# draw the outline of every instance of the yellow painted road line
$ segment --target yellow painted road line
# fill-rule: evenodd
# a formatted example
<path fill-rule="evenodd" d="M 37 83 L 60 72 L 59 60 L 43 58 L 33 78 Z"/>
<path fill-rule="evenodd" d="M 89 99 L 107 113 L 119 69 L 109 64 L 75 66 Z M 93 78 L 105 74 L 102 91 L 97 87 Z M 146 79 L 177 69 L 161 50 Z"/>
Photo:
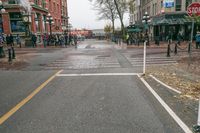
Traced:
<path fill-rule="evenodd" d="M 43 83 L 30 94 L 24 99 L 15 106 L 9 111 L 1 117 L 0 118 L 0 125 L 2 124 L 17 111 L 24 105 L 29 101 L 38 93 L 50 82 L 56 77 L 56 75 L 60 74 L 63 70 L 61 70 L 57 72 L 47 80 Z"/>

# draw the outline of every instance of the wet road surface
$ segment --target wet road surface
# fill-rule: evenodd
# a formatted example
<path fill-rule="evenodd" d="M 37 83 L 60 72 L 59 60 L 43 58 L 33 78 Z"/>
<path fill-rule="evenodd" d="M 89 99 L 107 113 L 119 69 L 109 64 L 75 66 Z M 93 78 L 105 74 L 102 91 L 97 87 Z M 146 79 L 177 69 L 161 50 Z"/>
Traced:
<path fill-rule="evenodd" d="M 77 49 L 73 48 L 62 49 L 51 53 L 44 53 L 31 60 L 30 66 L 20 71 L 9 71 L 1 72 L 0 78 L 5 79 L 0 85 L 0 116 L 6 115 L 8 117 L 0 126 L 0 132 L 5 133 L 64 133 L 62 132 L 71 133 L 182 133 L 183 131 L 180 127 L 160 104 L 150 93 L 137 75 L 142 72 L 142 55 L 142 50 L 130 50 L 122 49 L 120 46 L 102 41 L 93 41 L 86 41 L 79 45 Z M 147 61 L 148 65 L 154 65 L 158 64 L 169 65 L 177 62 L 171 58 L 166 58 L 164 54 L 157 56 L 149 54 Z M 38 90 L 32 96 L 27 98 L 33 90 Z M 6 114 L 11 108 L 15 113 Z M 54 74 L 59 70 L 63 70 L 58 74 Z M 125 75 L 120 75 L 120 73 L 125 73 Z M 126 74 L 131 72 L 133 75 Z M 1 117 L 0 122 L 4 119 Z"/>

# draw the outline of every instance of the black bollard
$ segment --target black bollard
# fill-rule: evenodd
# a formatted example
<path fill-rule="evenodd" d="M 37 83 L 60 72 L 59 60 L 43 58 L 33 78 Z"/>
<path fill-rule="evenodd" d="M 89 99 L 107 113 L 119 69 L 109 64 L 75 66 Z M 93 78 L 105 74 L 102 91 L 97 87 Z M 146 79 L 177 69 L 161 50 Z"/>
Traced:
<path fill-rule="evenodd" d="M 12 47 L 12 59 L 16 59 L 14 47 Z"/>
<path fill-rule="evenodd" d="M 191 53 L 191 43 L 190 41 L 188 48 L 188 53 Z"/>
<path fill-rule="evenodd" d="M 170 57 L 170 40 L 168 40 L 168 44 L 167 53 L 167 57 Z"/>
<path fill-rule="evenodd" d="M 11 49 L 12 48 L 8 48 L 8 62 L 10 62 L 11 64 L 12 60 Z"/>
<path fill-rule="evenodd" d="M 194 133 L 200 133 L 200 126 L 198 125 L 194 125 L 193 128 Z"/>
<path fill-rule="evenodd" d="M 177 43 L 175 43 L 175 48 L 174 53 L 176 56 L 177 52 Z"/>

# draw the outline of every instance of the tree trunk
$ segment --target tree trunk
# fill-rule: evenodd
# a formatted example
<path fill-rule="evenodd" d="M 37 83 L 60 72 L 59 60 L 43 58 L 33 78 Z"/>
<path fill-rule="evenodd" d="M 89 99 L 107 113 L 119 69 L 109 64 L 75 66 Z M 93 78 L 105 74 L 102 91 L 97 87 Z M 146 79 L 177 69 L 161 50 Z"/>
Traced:
<path fill-rule="evenodd" d="M 115 23 L 113 19 L 112 21 L 112 25 L 113 33 L 115 33 Z"/>
<path fill-rule="evenodd" d="M 123 36 L 125 34 L 124 30 L 124 26 L 123 19 L 121 13 L 119 9 L 119 4 L 118 6 L 117 0 L 114 0 L 114 1 L 116 8 L 117 11 L 120 19 L 121 25 L 122 30 L 121 28 L 122 32 Z"/>

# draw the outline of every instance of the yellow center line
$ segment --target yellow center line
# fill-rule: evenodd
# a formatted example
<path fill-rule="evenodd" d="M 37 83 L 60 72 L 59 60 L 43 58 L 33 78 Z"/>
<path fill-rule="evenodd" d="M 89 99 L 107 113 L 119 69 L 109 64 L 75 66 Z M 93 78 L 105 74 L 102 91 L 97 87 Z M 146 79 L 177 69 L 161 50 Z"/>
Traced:
<path fill-rule="evenodd" d="M 43 83 L 30 94 L 24 99 L 15 106 L 9 111 L 1 117 L 0 118 L 0 125 L 1 125 L 10 117 L 24 105 L 29 101 L 38 93 L 50 82 L 56 77 L 56 75 L 60 74 L 63 70 L 61 70 L 57 72 L 47 80 Z"/>

